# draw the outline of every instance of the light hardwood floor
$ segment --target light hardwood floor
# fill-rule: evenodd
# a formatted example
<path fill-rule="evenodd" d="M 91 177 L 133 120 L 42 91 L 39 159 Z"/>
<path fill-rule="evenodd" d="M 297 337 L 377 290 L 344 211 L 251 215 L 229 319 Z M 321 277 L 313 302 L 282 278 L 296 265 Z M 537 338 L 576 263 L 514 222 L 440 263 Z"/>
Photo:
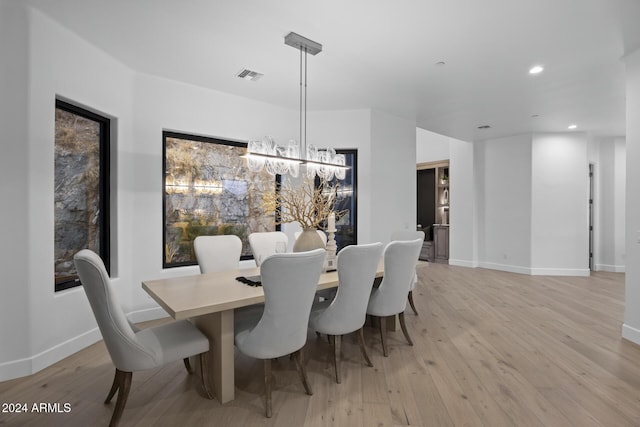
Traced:
<path fill-rule="evenodd" d="M 420 316 L 407 309 L 405 320 L 416 345 L 408 346 L 400 331 L 389 333 L 390 357 L 382 357 L 379 336 L 370 326 L 364 332 L 374 368 L 367 367 L 362 360 L 356 335 L 343 341 L 343 384 L 335 384 L 327 340 L 310 333 L 306 353 L 307 368 L 314 395 L 306 396 L 292 360 L 280 358 L 274 365 L 273 419 L 264 418 L 262 363 L 236 353 L 236 400 L 225 405 L 203 398 L 196 377 L 187 375 L 181 361 L 160 369 L 134 374 L 130 397 L 122 419 L 122 426 L 387 426 L 605 426 L 640 426 L 640 347 L 620 339 L 624 305 L 624 275 L 609 273 L 594 273 L 590 278 L 530 276 L 433 264 L 419 268 L 420 281 L 413 295 Z M 72 426 L 107 425 L 114 405 L 102 404 L 111 384 L 113 368 L 102 341 L 30 377 L 0 383 L 0 402 L 70 403 L 72 412 L 59 414 L 0 414 L 0 425 L 33 426 Z"/>

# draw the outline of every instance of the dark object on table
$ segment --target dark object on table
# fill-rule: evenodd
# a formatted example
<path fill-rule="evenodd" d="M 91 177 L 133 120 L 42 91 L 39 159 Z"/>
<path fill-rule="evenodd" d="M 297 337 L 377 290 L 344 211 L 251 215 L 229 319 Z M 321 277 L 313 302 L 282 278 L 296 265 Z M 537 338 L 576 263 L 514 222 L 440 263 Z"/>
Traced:
<path fill-rule="evenodd" d="M 246 277 L 244 276 L 240 276 L 236 277 L 236 280 L 247 285 L 255 287 L 260 286 L 262 286 L 261 281 L 261 279 L 259 275 L 255 276 L 250 276 Z"/>

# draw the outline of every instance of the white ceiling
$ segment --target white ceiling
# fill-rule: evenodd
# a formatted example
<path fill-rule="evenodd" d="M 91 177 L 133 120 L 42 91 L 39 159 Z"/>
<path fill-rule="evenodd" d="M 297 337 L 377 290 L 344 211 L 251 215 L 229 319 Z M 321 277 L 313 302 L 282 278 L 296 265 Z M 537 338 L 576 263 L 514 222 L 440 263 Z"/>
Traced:
<path fill-rule="evenodd" d="M 530 132 L 564 132 L 570 123 L 578 124 L 578 130 L 607 135 L 624 135 L 625 85 L 623 55 L 640 46 L 640 0 L 351 0 L 310 1 L 306 0 L 181 0 L 26 0 L 35 7 L 135 70 L 231 93 L 293 109 L 299 108 L 299 53 L 284 43 L 284 37 L 290 30 L 323 44 L 323 53 L 309 57 L 308 110 L 333 110 L 373 108 L 415 121 L 419 127 L 467 141 Z M 265 74 L 256 82 L 241 80 L 234 75 L 245 67 Z M 528 74 L 529 67 L 542 63 L 546 71 L 534 77 Z M 487 124 L 492 129 L 478 130 L 478 126 Z"/>

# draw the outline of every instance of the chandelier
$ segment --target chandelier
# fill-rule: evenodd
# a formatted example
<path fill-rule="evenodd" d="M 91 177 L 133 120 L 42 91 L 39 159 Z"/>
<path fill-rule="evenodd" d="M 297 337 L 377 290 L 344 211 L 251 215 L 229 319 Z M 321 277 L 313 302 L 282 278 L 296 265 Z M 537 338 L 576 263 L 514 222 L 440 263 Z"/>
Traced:
<path fill-rule="evenodd" d="M 337 154 L 334 148 L 320 149 L 313 144 L 307 145 L 306 135 L 307 123 L 307 54 L 315 55 L 322 51 L 322 45 L 297 34 L 291 31 L 285 38 L 285 44 L 300 50 L 300 129 L 299 142 L 291 140 L 286 144 L 278 144 L 272 137 L 267 136 L 260 140 L 249 141 L 246 157 L 249 170 L 256 172 L 264 170 L 273 175 L 289 175 L 295 178 L 299 176 L 301 165 L 306 167 L 306 175 L 310 178 L 318 177 L 328 180 L 335 178 L 343 180 L 346 175 L 347 166 L 344 154 Z"/>

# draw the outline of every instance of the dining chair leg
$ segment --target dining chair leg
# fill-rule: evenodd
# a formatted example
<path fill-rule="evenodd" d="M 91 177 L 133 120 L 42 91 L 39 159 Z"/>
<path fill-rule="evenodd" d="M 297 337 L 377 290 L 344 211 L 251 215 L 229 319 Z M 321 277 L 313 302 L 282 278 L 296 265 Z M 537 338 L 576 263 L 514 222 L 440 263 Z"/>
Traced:
<path fill-rule="evenodd" d="M 119 381 L 120 383 L 118 387 L 119 390 L 115 408 L 109 425 L 111 427 L 116 427 L 119 422 L 121 417 L 131 388 L 132 372 L 119 371 L 120 373 L 120 377 Z"/>
<path fill-rule="evenodd" d="M 335 371 L 336 381 L 339 385 L 341 382 L 341 345 L 342 335 L 336 335 L 333 340 L 334 360 L 334 365 Z"/>
<path fill-rule="evenodd" d="M 271 419 L 272 415 L 272 405 L 271 396 L 272 380 L 271 363 L 271 359 L 264 359 L 264 369 L 265 391 L 265 397 L 266 417 Z"/>
<path fill-rule="evenodd" d="M 415 307 L 413 297 L 413 291 L 409 291 L 408 295 L 408 299 L 411 307 L 416 316 L 418 313 Z"/>
<path fill-rule="evenodd" d="M 188 358 L 184 358 L 183 361 L 186 369 L 189 375 L 191 375 L 193 374 L 193 370 L 191 366 L 189 358 L 187 357 Z"/>
<path fill-rule="evenodd" d="M 112 386 L 104 402 L 106 404 L 110 403 L 111 400 L 119 388 L 120 387 L 122 371 L 117 370 L 116 368 Z"/>
<path fill-rule="evenodd" d="M 202 353 L 198 356 L 200 364 L 201 382 L 204 391 L 208 399 L 213 399 L 214 397 L 211 391 L 209 384 L 209 366 L 208 353 Z"/>
<path fill-rule="evenodd" d="M 360 348 L 363 355 L 368 366 L 373 367 L 373 365 L 369 357 L 366 347 L 364 337 L 364 328 L 360 328 L 358 332 Z"/>
<path fill-rule="evenodd" d="M 411 338 L 408 332 L 405 321 L 404 312 L 400 312 L 402 313 L 399 313 L 399 319 L 401 327 L 402 330 L 405 337 L 410 345 L 413 346 L 413 343 Z"/>
<path fill-rule="evenodd" d="M 293 353 L 296 364 L 297 370 L 306 392 L 308 395 L 312 395 L 313 392 L 308 381 L 306 371 L 304 366 L 303 353 L 302 349 L 301 349 Z"/>
<path fill-rule="evenodd" d="M 388 357 L 387 344 L 386 338 L 387 330 L 386 321 L 386 317 L 382 316 L 380 318 L 379 316 L 380 332 L 382 345 L 383 353 L 384 357 Z"/>

